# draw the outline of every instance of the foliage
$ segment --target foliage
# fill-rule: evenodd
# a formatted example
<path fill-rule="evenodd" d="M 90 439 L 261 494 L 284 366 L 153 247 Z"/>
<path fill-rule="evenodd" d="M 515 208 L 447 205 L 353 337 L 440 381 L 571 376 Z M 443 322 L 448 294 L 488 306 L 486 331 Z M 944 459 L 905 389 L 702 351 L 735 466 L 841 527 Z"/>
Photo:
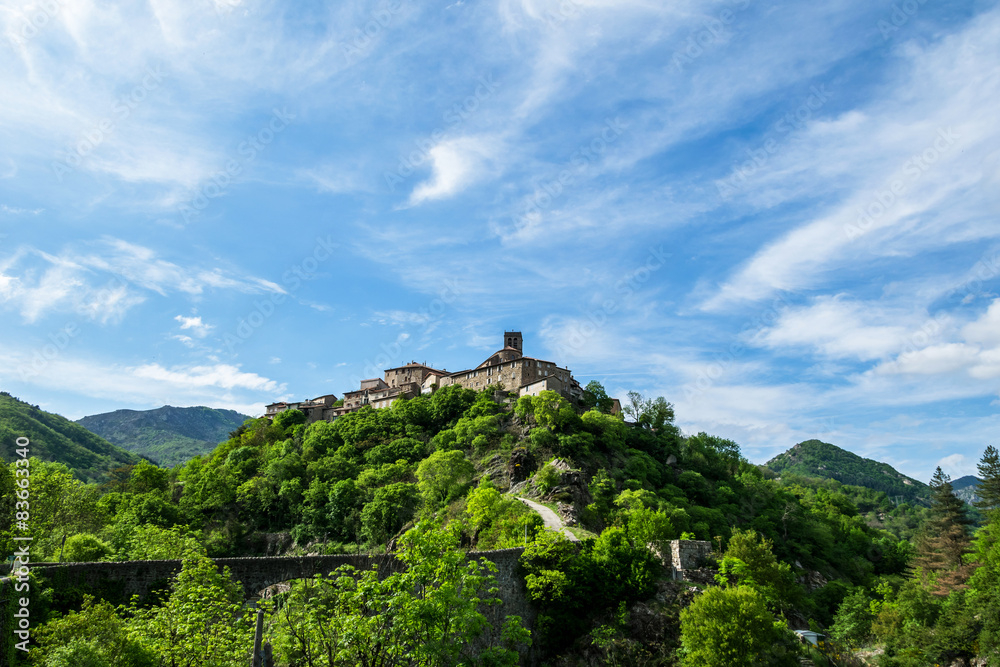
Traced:
<path fill-rule="evenodd" d="M 480 549 L 500 549 L 526 545 L 526 540 L 533 540 L 543 526 L 542 518 L 522 503 L 508 496 L 503 495 L 485 478 L 481 485 L 468 495 L 466 505 L 467 520 L 473 543 Z"/>
<path fill-rule="evenodd" d="M 253 628 L 251 618 L 242 607 L 243 592 L 239 584 L 232 580 L 227 568 L 224 572 L 219 572 L 211 559 L 201 557 L 185 560 L 181 571 L 172 585 L 169 595 L 162 605 L 144 608 L 134 602 L 130 610 L 132 617 L 127 626 L 129 637 L 153 650 L 165 663 L 175 667 L 241 667 L 247 662 L 253 639 Z"/>
<path fill-rule="evenodd" d="M 832 478 L 844 484 L 867 487 L 894 497 L 899 497 L 911 503 L 919 502 L 925 504 L 929 503 L 930 491 L 927 485 L 900 474 L 887 464 L 864 458 L 835 446 L 818 440 L 810 440 L 799 443 L 791 449 L 775 457 L 766 463 L 767 467 L 783 476 L 789 473 L 815 477 Z"/>
<path fill-rule="evenodd" d="M 441 665 L 474 664 L 514 666 L 517 662 L 517 647 L 530 643 L 530 636 L 518 616 L 508 616 L 499 630 L 492 626 L 482 610 L 498 606 L 494 577 L 495 565 L 487 561 L 467 560 L 458 547 L 457 533 L 422 522 L 401 539 L 399 557 L 406 569 L 379 580 L 377 568 L 360 573 L 346 565 L 330 576 L 296 582 L 287 598 L 280 605 L 270 604 L 272 640 L 277 653 L 291 664 L 314 666 L 325 665 Z"/>
<path fill-rule="evenodd" d="M 764 598 L 753 588 L 746 585 L 726 588 L 710 588 L 697 597 L 692 604 L 680 613 L 683 656 L 680 664 L 685 667 L 738 667 L 764 665 L 775 667 L 794 667 L 799 664 L 796 641 L 784 623 L 775 620 L 768 610 Z"/>
<path fill-rule="evenodd" d="M 108 545 L 92 534 L 86 533 L 81 533 L 69 537 L 66 541 L 63 553 L 63 560 L 69 562 L 93 562 L 104 560 L 112 551 Z"/>
<path fill-rule="evenodd" d="M 30 454 L 42 461 L 62 463 L 78 479 L 85 481 L 102 481 L 105 473 L 115 467 L 136 463 L 140 460 L 138 456 L 112 444 L 97 435 L 59 415 L 47 412 L 20 400 L 5 392 L 0 392 L 0 439 L 5 445 L 0 451 L 0 461 L 11 462 L 17 458 L 13 444 L 18 437 L 27 437 L 30 441 Z"/>
<path fill-rule="evenodd" d="M 40 627 L 35 635 L 39 646 L 30 652 L 31 664 L 47 667 L 157 667 L 161 664 L 158 656 L 139 639 L 129 636 L 125 621 L 117 613 L 114 607 L 105 601 L 97 601 L 90 595 L 84 597 L 82 609 L 78 612 L 73 611 Z"/>
<path fill-rule="evenodd" d="M 945 594 L 964 583 L 970 573 L 964 558 L 970 547 L 969 527 L 972 522 L 965 512 L 964 503 L 953 494 L 949 477 L 937 466 L 930 485 L 932 492 L 930 515 L 918 542 L 918 552 L 915 564 L 928 572 L 936 575 L 936 593 Z"/>

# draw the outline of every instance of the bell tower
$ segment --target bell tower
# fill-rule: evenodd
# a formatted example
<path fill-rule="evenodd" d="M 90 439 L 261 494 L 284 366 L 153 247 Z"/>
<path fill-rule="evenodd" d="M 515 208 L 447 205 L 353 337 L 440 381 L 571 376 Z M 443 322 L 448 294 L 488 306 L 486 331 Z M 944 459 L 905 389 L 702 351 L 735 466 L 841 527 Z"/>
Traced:
<path fill-rule="evenodd" d="M 503 347 L 511 347 L 523 353 L 522 333 L 518 331 L 505 331 L 504 336 L 504 342 Z"/>

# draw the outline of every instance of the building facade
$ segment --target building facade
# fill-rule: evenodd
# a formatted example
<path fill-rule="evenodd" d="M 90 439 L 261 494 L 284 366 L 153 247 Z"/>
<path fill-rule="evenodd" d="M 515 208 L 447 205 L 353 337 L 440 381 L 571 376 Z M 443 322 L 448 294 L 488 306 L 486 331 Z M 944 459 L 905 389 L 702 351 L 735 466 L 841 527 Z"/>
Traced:
<path fill-rule="evenodd" d="M 574 403 L 582 398 L 583 390 L 568 368 L 560 367 L 553 362 L 523 355 L 523 335 L 517 331 L 504 331 L 503 346 L 475 368 L 451 373 L 414 362 L 398 367 L 385 370 L 383 378 L 364 379 L 357 390 L 345 392 L 343 405 L 334 409 L 328 405 L 317 414 L 312 403 L 328 397 L 322 397 L 301 403 L 277 403 L 267 406 L 266 416 L 271 417 L 285 409 L 313 409 L 308 415 L 313 422 L 321 418 L 330 419 L 357 410 L 366 405 L 376 408 L 388 407 L 396 400 L 431 393 L 437 388 L 455 385 L 478 391 L 492 387 L 499 391 L 536 396 L 542 391 L 554 391 Z"/>

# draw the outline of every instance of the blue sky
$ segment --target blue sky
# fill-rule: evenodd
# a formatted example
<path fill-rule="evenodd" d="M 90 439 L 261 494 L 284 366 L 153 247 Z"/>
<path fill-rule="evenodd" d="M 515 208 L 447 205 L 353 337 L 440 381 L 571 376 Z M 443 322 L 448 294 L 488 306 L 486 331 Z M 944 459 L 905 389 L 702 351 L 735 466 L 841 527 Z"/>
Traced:
<path fill-rule="evenodd" d="M 524 331 L 526 353 L 568 365 L 583 383 L 597 378 L 617 397 L 632 389 L 674 402 L 680 427 L 734 438 L 751 461 L 762 462 L 802 440 L 819 437 L 927 480 L 938 463 L 954 476 L 971 473 L 985 445 L 997 442 L 1000 378 L 1000 10 L 996 2 L 803 2 L 535 0 L 475 2 L 270 3 L 251 0 L 127 3 L 4 0 L 0 11 L 0 302 L 0 387 L 71 418 L 122 408 L 207 405 L 258 414 L 269 401 L 344 392 L 381 369 L 414 360 L 453 370 L 468 368 L 498 347 L 504 328 Z"/>

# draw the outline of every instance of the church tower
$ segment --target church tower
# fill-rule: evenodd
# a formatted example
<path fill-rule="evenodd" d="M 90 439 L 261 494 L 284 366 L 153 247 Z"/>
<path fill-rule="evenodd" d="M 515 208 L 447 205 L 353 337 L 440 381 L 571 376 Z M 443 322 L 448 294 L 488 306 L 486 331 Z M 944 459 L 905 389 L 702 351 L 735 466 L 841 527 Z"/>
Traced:
<path fill-rule="evenodd" d="M 513 331 L 509 332 L 505 331 L 504 336 L 504 343 L 503 347 L 508 347 L 513 348 L 523 353 L 522 333 L 518 331 L 517 332 Z"/>

